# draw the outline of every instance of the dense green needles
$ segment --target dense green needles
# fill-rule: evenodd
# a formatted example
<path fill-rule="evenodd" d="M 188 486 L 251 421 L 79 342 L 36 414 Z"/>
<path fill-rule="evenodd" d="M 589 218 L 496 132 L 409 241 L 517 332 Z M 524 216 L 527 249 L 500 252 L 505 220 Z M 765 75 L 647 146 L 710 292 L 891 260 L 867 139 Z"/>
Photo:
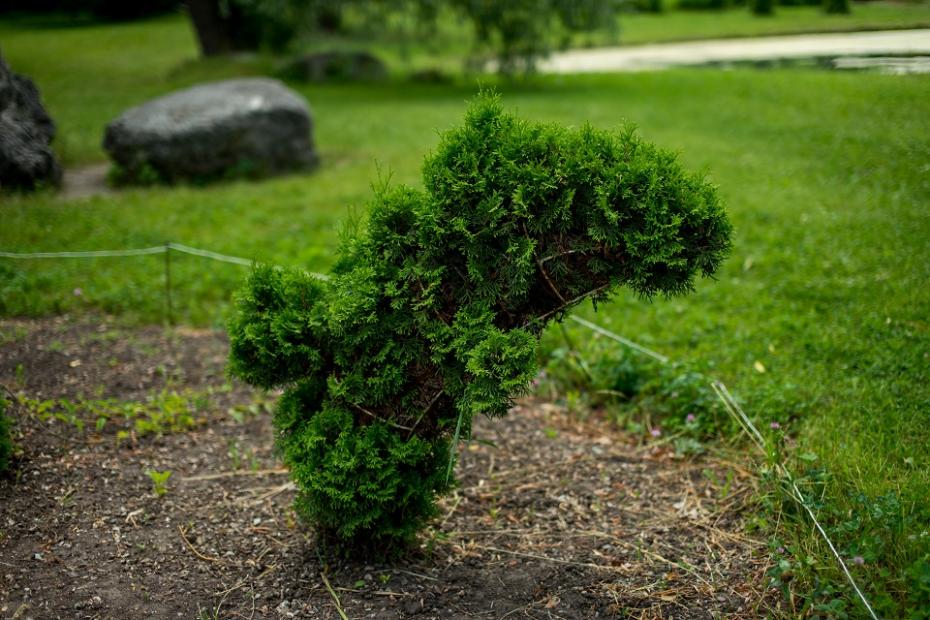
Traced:
<path fill-rule="evenodd" d="M 543 327 L 586 298 L 605 301 L 616 288 L 626 285 L 644 297 L 690 292 L 695 276 L 713 274 L 729 250 L 730 227 L 713 186 L 680 168 L 673 155 L 640 141 L 631 130 L 617 134 L 586 127 L 572 132 L 557 125 L 528 123 L 504 113 L 498 98 L 484 94 L 469 107 L 463 127 L 448 132 L 423 167 L 424 189 L 379 187 L 365 226 L 347 231 L 331 279 L 324 282 L 300 271 L 258 266 L 238 299 L 238 313 L 230 325 L 232 373 L 256 386 L 286 388 L 275 417 L 281 451 L 300 490 L 298 511 L 348 547 L 396 546 L 409 541 L 435 512 L 435 497 L 449 488 L 447 468 L 456 439 L 468 436 L 473 415 L 503 416 L 537 371 L 536 347 Z"/>

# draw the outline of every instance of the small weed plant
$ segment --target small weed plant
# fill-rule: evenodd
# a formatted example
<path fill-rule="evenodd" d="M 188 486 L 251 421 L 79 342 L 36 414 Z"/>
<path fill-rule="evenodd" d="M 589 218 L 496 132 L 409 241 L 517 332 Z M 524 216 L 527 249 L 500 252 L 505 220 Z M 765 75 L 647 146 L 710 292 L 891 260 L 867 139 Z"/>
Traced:
<path fill-rule="evenodd" d="M 549 334 L 544 345 L 542 370 L 533 382 L 537 394 L 552 399 L 563 399 L 569 412 L 583 417 L 595 410 L 602 410 L 619 426 L 633 433 L 661 436 L 671 441 L 679 453 L 694 454 L 702 452 L 704 440 L 737 432 L 737 428 L 710 386 L 712 379 L 694 364 L 662 363 L 610 342 L 596 341 L 578 350 L 566 331 L 563 343 L 556 342 L 553 334 Z"/>
<path fill-rule="evenodd" d="M 810 523 L 809 516 L 793 497 L 791 482 L 795 484 L 808 507 L 814 512 L 862 591 L 879 617 L 896 617 L 918 620 L 930 620 L 930 516 L 925 507 L 905 505 L 896 492 L 874 495 L 857 492 L 839 501 L 826 495 L 831 474 L 813 453 L 796 453 L 786 449 L 786 436 L 781 428 L 773 428 L 769 437 L 767 464 L 760 469 L 761 477 L 760 511 L 751 526 L 775 533 L 770 542 L 771 564 L 768 574 L 771 586 L 781 591 L 793 616 L 826 618 L 842 620 L 861 616 L 865 611 L 846 579 L 826 580 L 821 577 L 822 557 L 831 553 Z M 785 542 L 778 537 L 781 530 L 809 529 L 811 537 Z M 907 566 L 901 576 L 893 580 L 887 566 L 893 562 Z M 788 479 L 784 471 L 798 472 Z"/>
<path fill-rule="evenodd" d="M 12 428 L 12 423 L 7 412 L 10 402 L 0 393 L 0 476 L 10 468 L 13 453 Z"/>
<path fill-rule="evenodd" d="M 247 451 L 243 450 L 238 441 L 234 439 L 228 442 L 227 447 L 227 453 L 233 471 L 247 468 L 252 471 L 257 471 L 259 468 L 259 461 L 255 449 L 253 448 Z"/>
<path fill-rule="evenodd" d="M 82 434 L 89 423 L 96 432 L 104 432 L 111 427 L 121 427 L 117 432 L 118 440 L 129 438 L 130 432 L 137 437 L 183 432 L 193 429 L 198 424 L 197 415 L 205 411 L 209 405 L 208 397 L 204 394 L 190 391 L 180 392 L 166 388 L 152 395 L 144 401 L 121 401 L 114 399 L 73 399 L 63 398 L 40 400 L 19 395 L 18 400 L 25 410 L 43 421 L 57 421 L 73 427 Z"/>
<path fill-rule="evenodd" d="M 331 279 L 323 282 L 299 270 L 257 266 L 237 299 L 237 313 L 230 325 L 232 374 L 258 387 L 285 389 L 274 417 L 280 450 L 298 488 L 297 511 L 343 550 L 400 549 L 437 513 L 436 496 L 451 489 L 456 442 L 469 437 L 473 416 L 503 417 L 537 372 L 537 346 L 542 330 L 584 300 L 603 301 L 623 285 L 645 297 L 688 293 L 697 276 L 713 274 L 729 250 L 730 227 L 714 187 L 700 176 L 684 172 L 673 155 L 643 142 L 630 129 L 616 133 L 525 122 L 505 113 L 497 96 L 481 95 L 468 109 L 463 127 L 448 132 L 423 167 L 424 189 L 379 186 L 365 222 L 347 228 Z"/>
<path fill-rule="evenodd" d="M 152 489 L 155 496 L 160 498 L 167 494 L 168 491 L 167 482 L 171 477 L 173 472 L 169 470 L 162 471 L 154 470 L 148 470 L 145 472 L 151 481 L 152 485 Z"/>

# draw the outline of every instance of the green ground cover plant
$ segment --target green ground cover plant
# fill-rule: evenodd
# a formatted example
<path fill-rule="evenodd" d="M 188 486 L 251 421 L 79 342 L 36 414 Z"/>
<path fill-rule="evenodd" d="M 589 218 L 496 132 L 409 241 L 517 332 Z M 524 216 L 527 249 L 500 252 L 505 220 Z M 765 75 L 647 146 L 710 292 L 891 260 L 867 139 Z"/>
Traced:
<path fill-rule="evenodd" d="M 168 493 L 168 481 L 172 475 L 173 472 L 169 470 L 164 471 L 152 470 L 146 470 L 146 474 L 149 478 L 152 484 L 152 488 L 153 494 L 157 497 L 162 497 Z"/>
<path fill-rule="evenodd" d="M 622 285 L 647 298 L 691 292 L 696 276 L 712 276 L 728 252 L 730 228 L 714 187 L 698 176 L 684 173 L 672 154 L 655 149 L 627 130 L 614 134 L 586 126 L 573 132 L 554 124 L 530 124 L 505 113 L 498 98 L 485 93 L 469 106 L 463 126 L 444 134 L 437 151 L 423 163 L 423 191 L 404 186 L 379 186 L 364 225 L 349 226 L 330 281 L 300 271 L 260 265 L 252 273 L 230 324 L 231 374 L 264 389 L 286 388 L 274 416 L 278 446 L 298 488 L 297 511 L 348 551 L 403 547 L 436 513 L 435 498 L 449 489 L 457 441 L 469 439 L 473 416 L 503 417 L 537 372 L 536 349 L 544 327 L 587 299 L 604 302 Z"/>
<path fill-rule="evenodd" d="M 606 412 L 609 419 L 632 432 L 671 440 L 679 453 L 699 453 L 704 451 L 702 443 L 737 434 L 739 429 L 711 387 L 712 378 L 704 373 L 699 365 L 692 362 L 660 362 L 604 338 L 579 348 L 562 325 L 561 330 L 550 330 L 546 335 L 540 361 L 542 369 L 532 384 L 538 396 L 556 401 L 563 400 L 569 409 L 583 417 L 597 411 Z"/>
<path fill-rule="evenodd" d="M 0 476 L 10 468 L 13 453 L 12 430 L 12 422 L 7 412 L 9 406 L 9 402 L 4 395 L 0 395 Z"/>
<path fill-rule="evenodd" d="M 815 455 L 822 515 L 833 529 L 851 515 L 864 515 L 860 494 L 872 502 L 893 492 L 903 517 L 874 558 L 850 566 L 886 617 L 905 617 L 926 590 L 924 540 L 930 483 L 927 414 L 930 392 L 926 352 L 930 349 L 928 223 L 930 78 L 831 73 L 808 70 L 728 71 L 696 70 L 630 75 L 548 77 L 501 87 L 508 102 L 526 118 L 575 125 L 589 119 L 595 127 L 615 128 L 624 120 L 635 120 L 644 139 L 678 150 L 685 167 L 712 171 L 734 226 L 734 254 L 711 287 L 700 284 L 686 303 L 658 299 L 649 305 L 623 292 L 593 315 L 582 306 L 577 312 L 698 372 L 722 379 L 763 429 L 778 421 L 799 454 Z M 297 86 L 314 108 L 324 164 L 315 175 L 216 186 L 140 189 L 74 201 L 49 194 L 1 197 L 0 248 L 13 251 L 84 250 L 158 245 L 169 239 L 230 254 L 319 271 L 331 268 L 341 224 L 367 201 L 379 166 L 398 184 L 419 185 L 420 155 L 436 147 L 436 132 L 453 126 L 475 88 L 474 83 L 420 84 L 390 80 L 383 84 Z M 244 61 L 196 63 L 192 36 L 181 19 L 119 26 L 49 29 L 0 24 L 3 53 L 16 69 L 35 77 L 59 125 L 66 164 L 102 161 L 99 142 L 104 124 L 124 108 L 177 87 L 258 70 Z M 161 256 L 114 260 L 26 262 L 0 261 L 0 302 L 4 316 L 110 311 L 131 324 L 163 320 Z M 773 554 L 799 567 L 790 582 L 796 601 L 819 591 L 818 605 L 844 600 L 850 617 L 862 616 L 827 549 L 803 518 L 779 520 L 776 504 L 751 516 L 760 532 L 778 531 Z M 241 267 L 176 256 L 172 264 L 178 322 L 222 325 L 229 315 L 231 293 L 245 273 Z M 594 365 L 607 345 L 584 327 L 565 324 L 578 352 Z M 560 329 L 543 333 L 543 355 L 565 345 Z M 644 37 L 679 18 L 672 12 L 638 31 Z M 855 528 L 843 540 L 843 554 L 854 553 L 853 541 L 871 534 Z M 726 24 L 728 12 L 707 18 Z M 792 557 L 775 554 L 782 544 Z"/>
<path fill-rule="evenodd" d="M 183 432 L 193 429 L 199 424 L 198 419 L 209 406 L 208 395 L 188 391 L 182 392 L 167 388 L 150 395 L 145 401 L 121 401 L 113 399 L 60 398 L 40 400 L 22 396 L 18 396 L 18 403 L 28 415 L 34 415 L 43 421 L 55 421 L 73 427 L 79 434 L 90 428 L 99 433 L 115 431 L 118 441 L 128 439 L 131 433 L 133 437 L 139 438 L 149 435 Z"/>

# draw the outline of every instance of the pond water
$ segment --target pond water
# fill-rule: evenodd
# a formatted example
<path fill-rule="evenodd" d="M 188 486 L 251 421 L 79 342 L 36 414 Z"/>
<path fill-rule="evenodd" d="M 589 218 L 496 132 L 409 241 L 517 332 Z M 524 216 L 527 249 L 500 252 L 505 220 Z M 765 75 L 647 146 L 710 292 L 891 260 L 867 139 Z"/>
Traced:
<path fill-rule="evenodd" d="M 893 75 L 930 74 L 930 55 L 910 56 L 860 56 L 838 56 L 742 61 L 713 62 L 700 65 L 701 67 L 718 69 L 739 68 L 772 69 L 795 68 L 815 68 L 844 71 L 863 71 Z"/>

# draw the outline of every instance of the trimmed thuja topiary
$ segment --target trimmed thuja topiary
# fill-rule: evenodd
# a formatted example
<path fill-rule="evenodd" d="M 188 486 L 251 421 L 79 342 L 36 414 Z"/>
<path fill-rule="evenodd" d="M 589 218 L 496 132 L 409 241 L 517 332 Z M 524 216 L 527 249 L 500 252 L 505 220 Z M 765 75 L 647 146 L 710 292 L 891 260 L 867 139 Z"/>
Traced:
<path fill-rule="evenodd" d="M 365 225 L 348 229 L 330 279 L 323 282 L 300 270 L 257 265 L 237 300 L 237 313 L 230 325 L 232 374 L 261 388 L 285 388 L 274 417 L 278 447 L 298 489 L 297 511 L 346 549 L 396 548 L 410 541 L 436 512 L 436 497 L 449 490 L 456 440 L 468 437 L 474 415 L 503 416 L 537 371 L 536 350 L 541 330 L 583 300 L 603 301 L 624 284 L 644 297 L 687 293 L 698 275 L 712 275 L 729 250 L 730 227 L 714 187 L 699 176 L 682 171 L 674 155 L 643 142 L 630 129 L 615 134 L 586 126 L 578 130 L 526 122 L 504 112 L 497 96 L 481 95 L 469 106 L 463 126 L 447 133 L 423 167 L 424 189 L 385 186 L 377 189 Z"/>

